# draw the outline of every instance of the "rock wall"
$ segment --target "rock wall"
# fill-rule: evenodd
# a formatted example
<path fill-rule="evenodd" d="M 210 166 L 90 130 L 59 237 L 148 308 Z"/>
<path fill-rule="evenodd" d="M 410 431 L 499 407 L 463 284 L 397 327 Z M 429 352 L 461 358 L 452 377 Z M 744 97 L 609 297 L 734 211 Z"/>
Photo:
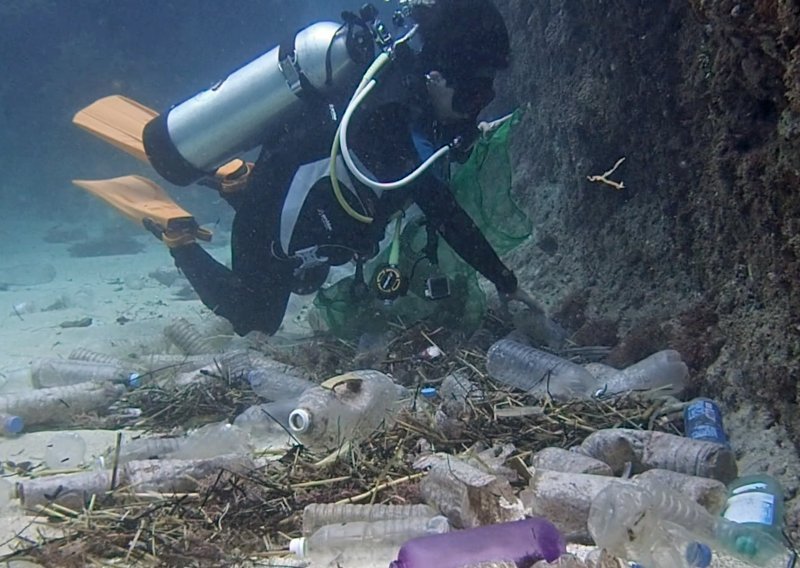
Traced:
<path fill-rule="evenodd" d="M 800 337 L 800 7 L 797 1 L 669 0 L 497 0 L 511 27 L 516 60 L 497 90 L 511 92 L 528 110 L 515 139 L 516 195 L 534 220 L 535 232 L 531 243 L 508 258 L 531 292 L 544 299 L 583 344 L 616 343 L 611 362 L 625 364 L 668 345 L 681 350 L 691 367 L 695 391 L 715 397 L 723 404 L 740 463 L 748 471 L 768 470 L 782 479 L 791 500 L 797 495 L 800 439 L 798 404 Z M 625 182 L 622 189 L 586 179 L 609 170 L 621 156 L 626 158 L 609 179 Z M 787 514 L 791 529 L 797 529 L 796 499 Z"/>

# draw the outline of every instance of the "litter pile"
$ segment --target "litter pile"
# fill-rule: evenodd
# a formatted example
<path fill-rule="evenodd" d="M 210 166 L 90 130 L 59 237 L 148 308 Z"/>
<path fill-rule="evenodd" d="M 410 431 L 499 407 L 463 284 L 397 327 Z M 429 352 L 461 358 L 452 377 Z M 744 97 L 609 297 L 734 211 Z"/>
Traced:
<path fill-rule="evenodd" d="M 77 349 L 69 359 L 41 359 L 30 368 L 34 391 L 0 395 L 6 437 L 46 426 L 118 429 L 115 446 L 87 461 L 81 437 L 66 430 L 53 439 L 45 465 L 4 463 L 6 508 L 21 507 L 33 522 L 60 530 L 34 541 L 20 538 L 14 555 L 47 566 L 123 565 L 128 566 L 392 566 L 396 568 L 489 566 L 623 566 L 619 557 L 648 568 L 723 565 L 786 567 L 793 557 L 781 534 L 783 493 L 774 479 L 739 477 L 735 458 L 726 441 L 718 406 L 706 398 L 680 402 L 688 372 L 677 351 L 662 351 L 622 371 L 593 362 L 604 350 L 545 352 L 512 338 L 497 340 L 487 349 L 462 343 L 445 329 L 399 328 L 394 336 L 365 337 L 356 345 L 334 340 L 315 340 L 279 349 L 256 338 L 232 338 L 218 329 L 204 330 L 181 319 L 164 329 L 173 352 L 119 358 Z M 592 545 L 576 556 L 574 544 Z"/>

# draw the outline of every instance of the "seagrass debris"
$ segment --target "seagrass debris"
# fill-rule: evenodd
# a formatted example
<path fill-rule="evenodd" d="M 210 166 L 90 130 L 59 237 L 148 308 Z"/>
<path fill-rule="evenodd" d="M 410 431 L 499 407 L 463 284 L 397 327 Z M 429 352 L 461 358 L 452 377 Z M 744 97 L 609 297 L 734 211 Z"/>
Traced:
<path fill-rule="evenodd" d="M 485 376 L 483 354 L 448 344 L 441 352 L 448 354 L 431 361 L 420 361 L 415 355 L 433 341 L 448 341 L 439 329 L 422 336 L 413 329 L 393 343 L 396 352 L 378 368 L 391 373 L 407 386 L 422 380 L 435 385 L 451 373 L 460 376 L 461 399 L 453 398 L 432 407 L 421 401 L 418 407 L 401 413 L 390 430 L 378 432 L 360 443 L 351 445 L 320 467 L 320 457 L 297 446 L 266 466 L 244 474 L 227 472 L 198 481 L 197 490 L 171 495 L 149 492 L 125 492 L 125 499 L 93 499 L 84 510 L 60 509 L 54 504 L 41 512 L 67 531 L 62 539 L 20 543 L 24 553 L 45 558 L 48 564 L 63 566 L 84 565 L 103 560 L 121 561 L 128 565 L 154 566 L 181 563 L 203 565 L 233 564 L 285 553 L 289 537 L 301 535 L 302 511 L 307 504 L 334 502 L 412 504 L 423 502 L 418 481 L 425 475 L 411 466 L 420 454 L 436 452 L 461 454 L 470 447 L 516 446 L 512 459 L 522 471 L 531 455 L 547 446 L 568 447 L 578 444 L 592 432 L 609 427 L 645 428 L 659 414 L 664 402 L 637 395 L 560 404 L 545 403 L 499 388 Z M 141 409 L 140 425 L 162 431 L 231 417 L 260 400 L 243 380 L 214 373 L 214 381 L 170 387 L 148 385 L 125 395 L 124 404 Z M 315 345 L 314 376 L 333 376 L 352 358 L 352 346 L 338 342 Z M 657 427 L 674 428 L 666 417 L 653 422 Z M 517 491 L 528 482 L 522 476 L 511 485 Z M 450 401 L 449 416 L 441 409 Z M 123 495 L 121 487 L 112 496 Z M 293 352 L 303 356 L 302 347 Z"/>
<path fill-rule="evenodd" d="M 465 429 L 457 439 L 449 439 L 415 415 L 408 414 L 386 432 L 379 432 L 361 444 L 353 447 L 340 459 L 323 469 L 315 466 L 320 457 L 295 448 L 268 466 L 245 473 L 213 474 L 193 487 L 178 487 L 182 492 L 176 495 L 118 489 L 110 503 L 96 497 L 83 511 L 77 505 L 72 512 L 51 505 L 40 511 L 68 531 L 57 546 L 47 546 L 49 539 L 26 547 L 31 555 L 48 555 L 51 564 L 68 566 L 60 555 L 64 550 L 79 551 L 82 559 L 124 559 L 132 565 L 157 566 L 177 562 L 232 563 L 284 553 L 289 537 L 301 535 L 303 509 L 307 504 L 337 502 L 413 504 L 423 502 L 418 481 L 424 474 L 414 470 L 410 461 L 428 441 L 439 451 L 457 453 L 479 441 L 516 438 L 520 445 L 515 456 L 523 459 L 554 441 L 569 445 L 572 438 L 587 434 L 585 430 L 571 428 L 570 409 L 563 407 L 547 407 L 543 412 L 553 420 L 542 420 L 542 416 L 526 416 L 512 421 L 518 428 L 496 423 L 492 432 L 491 408 L 475 407 L 485 419 L 480 437 L 471 436 L 472 429 Z M 647 421 L 648 404 L 621 398 L 612 412 L 604 411 L 608 403 L 582 403 L 573 407 L 586 412 L 582 417 L 592 430 L 617 424 L 623 416 L 627 422 Z M 533 424 L 552 435 L 539 440 L 534 433 Z M 491 405 L 496 393 L 489 392 L 485 405 Z"/>

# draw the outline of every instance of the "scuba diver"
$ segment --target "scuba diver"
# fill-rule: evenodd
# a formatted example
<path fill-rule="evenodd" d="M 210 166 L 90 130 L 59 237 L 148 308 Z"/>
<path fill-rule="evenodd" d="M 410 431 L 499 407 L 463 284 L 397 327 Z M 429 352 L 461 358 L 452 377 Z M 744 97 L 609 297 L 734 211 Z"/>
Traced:
<path fill-rule="evenodd" d="M 238 335 L 255 330 L 274 335 L 282 323 L 291 293 L 311 294 L 323 286 L 331 267 L 356 262 L 353 294 L 377 293 L 364 283 L 363 263 L 376 255 L 387 228 L 394 222 L 399 231 L 402 212 L 413 202 L 424 213 L 429 239 L 440 235 L 460 257 L 494 284 L 505 306 L 511 300 L 523 302 L 539 315 L 544 313 L 500 259 L 469 215 L 460 207 L 448 185 L 446 153 L 453 159 L 465 158 L 479 134 L 477 115 L 493 100 L 495 73 L 509 66 L 510 42 L 504 19 L 490 0 L 403 0 L 394 21 L 409 30 L 395 41 L 368 4 L 358 14 L 344 13 L 345 25 L 312 25 L 208 90 L 160 115 L 124 97 L 114 97 L 78 113 L 74 122 L 147 162 L 168 180 L 183 186 L 196 181 L 215 188 L 235 211 L 231 239 L 231 269 L 216 260 L 197 243 L 211 236 L 155 184 L 136 175 L 110 180 L 74 182 L 115 206 L 161 239 L 205 306 L 231 322 Z M 403 290 L 402 276 L 391 263 L 371 279 L 379 296 Z M 257 145 L 262 147 L 255 165 L 230 156 Z M 280 91 L 273 94 L 251 88 L 259 81 Z M 322 63 L 312 70 L 311 53 Z M 277 114 L 280 105 L 294 110 Z"/>

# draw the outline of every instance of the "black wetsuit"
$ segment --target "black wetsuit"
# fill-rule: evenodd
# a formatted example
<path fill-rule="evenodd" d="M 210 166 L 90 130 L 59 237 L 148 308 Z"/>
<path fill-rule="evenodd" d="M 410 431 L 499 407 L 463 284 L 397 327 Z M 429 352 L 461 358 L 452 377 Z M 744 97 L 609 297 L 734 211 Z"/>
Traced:
<path fill-rule="evenodd" d="M 391 216 L 411 201 L 418 205 L 428 220 L 463 259 L 491 281 L 502 292 L 513 292 L 517 285 L 516 277 L 503 264 L 472 220 L 458 204 L 446 183 L 428 172 L 403 189 L 383 192 L 380 196 L 358 184 L 352 184 L 359 198 L 343 186 L 343 191 L 353 208 L 374 218 L 373 224 L 364 224 L 349 216 L 336 200 L 328 177 L 318 178 L 304 200 L 298 216 L 287 215 L 296 222 L 289 241 L 286 234 L 287 216 L 285 204 L 295 199 L 298 172 L 319 171 L 323 160 L 328 159 L 336 126 L 325 107 L 308 111 L 304 122 L 314 126 L 304 131 L 299 127 L 265 142 L 246 189 L 226 198 L 236 211 L 232 232 L 232 270 L 219 263 L 197 244 L 170 249 L 177 266 L 182 270 L 207 307 L 230 321 L 239 335 L 255 330 L 274 334 L 282 323 L 290 293 L 298 288 L 296 252 L 316 245 L 332 266 L 351 261 L 354 251 L 365 257 L 375 253 Z M 350 146 L 364 167 L 379 180 L 397 180 L 420 164 L 420 156 L 414 141 L 425 137 L 438 147 L 442 142 L 434 140 L 435 121 L 425 118 L 425 113 L 398 102 L 388 102 L 358 111 L 359 119 L 353 123 L 348 138 Z"/>

